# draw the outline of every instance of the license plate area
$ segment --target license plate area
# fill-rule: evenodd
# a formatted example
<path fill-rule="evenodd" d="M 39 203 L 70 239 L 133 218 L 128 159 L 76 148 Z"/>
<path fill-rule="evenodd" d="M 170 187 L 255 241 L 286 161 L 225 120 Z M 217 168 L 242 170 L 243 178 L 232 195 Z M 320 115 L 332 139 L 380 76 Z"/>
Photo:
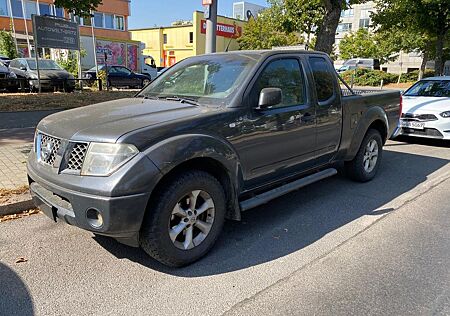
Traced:
<path fill-rule="evenodd" d="M 400 122 L 400 126 L 403 128 L 418 129 L 423 130 L 425 126 L 425 124 L 424 122 L 412 121 L 407 121 L 401 120 Z"/>

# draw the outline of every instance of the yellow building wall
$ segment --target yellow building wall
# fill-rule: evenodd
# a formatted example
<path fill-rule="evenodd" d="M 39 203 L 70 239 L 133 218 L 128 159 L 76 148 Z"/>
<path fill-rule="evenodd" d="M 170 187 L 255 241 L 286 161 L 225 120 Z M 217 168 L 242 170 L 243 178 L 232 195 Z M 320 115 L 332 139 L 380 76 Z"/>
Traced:
<path fill-rule="evenodd" d="M 193 25 L 183 26 L 173 26 L 167 27 L 131 30 L 131 36 L 132 40 L 143 42 L 146 47 L 143 52 L 144 55 L 150 55 L 155 59 L 157 66 L 168 66 L 189 57 L 204 54 L 205 50 L 206 35 L 201 33 L 201 21 L 205 20 L 203 12 L 197 11 L 193 13 Z M 224 52 L 228 47 L 228 51 L 238 50 L 239 46 L 236 39 L 221 36 L 217 36 L 216 43 L 216 48 L 217 52 Z M 218 23 L 240 26 L 242 30 L 246 22 L 229 18 L 218 16 Z M 189 43 L 190 35 L 191 31 L 193 34 L 193 43 Z M 167 38 L 167 43 L 164 45 L 164 34 Z"/>

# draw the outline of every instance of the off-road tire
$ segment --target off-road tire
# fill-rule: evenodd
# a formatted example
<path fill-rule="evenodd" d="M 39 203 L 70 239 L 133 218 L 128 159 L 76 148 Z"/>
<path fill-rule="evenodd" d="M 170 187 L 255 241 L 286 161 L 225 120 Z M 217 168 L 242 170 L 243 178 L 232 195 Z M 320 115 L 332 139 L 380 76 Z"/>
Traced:
<path fill-rule="evenodd" d="M 218 237 L 222 229 L 224 223 L 226 210 L 226 202 L 223 187 L 217 179 L 208 173 L 201 171 L 193 170 L 181 174 L 169 181 L 153 194 L 154 200 L 150 201 L 140 233 L 140 246 L 145 252 L 158 261 L 168 266 L 175 267 L 181 267 L 187 265 L 196 261 L 202 257 L 212 248 Z M 169 221 L 174 207 L 182 197 L 193 190 L 202 190 L 208 193 L 214 202 L 215 212 L 214 221 L 210 230 L 205 240 L 193 248 L 188 250 L 182 250 L 176 247 L 170 238 L 169 233 Z"/>
<path fill-rule="evenodd" d="M 354 159 L 345 163 L 345 172 L 348 177 L 353 180 L 360 182 L 367 182 L 373 179 L 376 175 L 381 163 L 383 151 L 382 147 L 383 143 L 382 138 L 380 132 L 374 129 L 370 129 L 366 134 L 356 155 Z M 364 157 L 366 150 L 367 144 L 372 140 L 376 140 L 378 147 L 378 156 L 375 167 L 371 172 L 367 172 L 364 167 Z"/>

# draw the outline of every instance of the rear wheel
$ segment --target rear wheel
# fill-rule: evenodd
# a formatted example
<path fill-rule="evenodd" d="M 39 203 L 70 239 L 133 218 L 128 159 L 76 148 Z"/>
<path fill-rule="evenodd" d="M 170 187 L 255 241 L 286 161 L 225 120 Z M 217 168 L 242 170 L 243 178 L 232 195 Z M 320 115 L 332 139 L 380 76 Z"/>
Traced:
<path fill-rule="evenodd" d="M 378 131 L 374 129 L 370 129 L 365 136 L 357 154 L 353 160 L 345 163 L 346 174 L 352 179 L 358 181 L 362 182 L 366 182 L 372 180 L 375 176 L 379 168 L 381 162 L 382 156 L 382 139 L 381 135 Z"/>
<path fill-rule="evenodd" d="M 147 212 L 140 235 L 140 245 L 148 254 L 165 265 L 176 267 L 187 265 L 201 258 L 212 248 L 222 229 L 225 217 L 225 207 L 226 203 L 223 188 L 217 179 L 208 173 L 201 171 L 189 171 L 175 178 L 154 195 L 158 198 L 151 205 Z"/>

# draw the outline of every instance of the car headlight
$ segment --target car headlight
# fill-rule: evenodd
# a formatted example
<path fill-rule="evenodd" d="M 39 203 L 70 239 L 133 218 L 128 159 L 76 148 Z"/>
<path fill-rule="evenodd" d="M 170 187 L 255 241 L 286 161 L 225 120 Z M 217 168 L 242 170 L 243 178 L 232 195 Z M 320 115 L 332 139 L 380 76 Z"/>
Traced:
<path fill-rule="evenodd" d="M 92 74 L 86 73 L 84 77 L 87 79 L 91 79 L 92 78 Z"/>
<path fill-rule="evenodd" d="M 442 116 L 444 118 L 450 118 L 450 111 L 446 111 L 441 113 L 440 112 L 440 116 Z"/>
<path fill-rule="evenodd" d="M 14 72 L 10 72 L 9 74 L 9 78 L 11 78 L 16 79 L 17 77 L 17 76 Z"/>
<path fill-rule="evenodd" d="M 127 144 L 99 143 L 90 143 L 82 166 L 81 175 L 88 176 L 109 176 L 127 162 L 139 152 L 137 148 L 133 145 Z"/>

